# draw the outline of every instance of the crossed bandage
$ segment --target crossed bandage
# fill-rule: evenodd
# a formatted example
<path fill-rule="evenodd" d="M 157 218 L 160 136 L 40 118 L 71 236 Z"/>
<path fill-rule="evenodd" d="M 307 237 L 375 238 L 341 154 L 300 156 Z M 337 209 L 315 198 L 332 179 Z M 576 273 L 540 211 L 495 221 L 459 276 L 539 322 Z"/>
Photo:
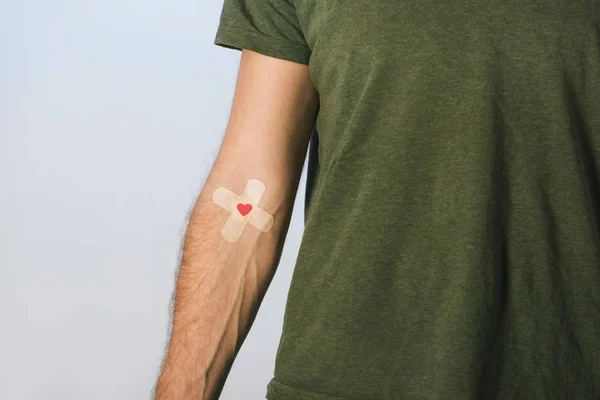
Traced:
<path fill-rule="evenodd" d="M 238 195 L 226 188 L 220 187 L 213 193 L 213 202 L 229 212 L 230 214 L 221 232 L 222 236 L 229 242 L 237 242 L 248 224 L 252 225 L 263 232 L 267 232 L 272 228 L 274 221 L 274 217 L 257 206 L 263 195 L 266 189 L 265 184 L 259 180 L 255 179 L 251 179 L 247 184 L 245 189 L 241 196 Z"/>

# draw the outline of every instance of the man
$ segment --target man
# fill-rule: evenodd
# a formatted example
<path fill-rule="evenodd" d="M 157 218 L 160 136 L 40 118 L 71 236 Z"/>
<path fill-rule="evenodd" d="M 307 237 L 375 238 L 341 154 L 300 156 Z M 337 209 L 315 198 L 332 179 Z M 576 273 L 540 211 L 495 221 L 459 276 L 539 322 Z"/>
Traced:
<path fill-rule="evenodd" d="M 312 147 L 305 232 L 290 290 L 274 375 L 266 390 L 269 400 L 420 399 L 600 399 L 600 2 L 544 0 L 506 2 L 424 1 L 225 0 L 215 44 L 243 51 L 231 114 L 219 155 L 198 200 L 187 231 L 177 284 L 172 336 L 165 364 L 156 388 L 157 399 L 216 399 L 277 266 L 313 124 L 317 127 Z"/>

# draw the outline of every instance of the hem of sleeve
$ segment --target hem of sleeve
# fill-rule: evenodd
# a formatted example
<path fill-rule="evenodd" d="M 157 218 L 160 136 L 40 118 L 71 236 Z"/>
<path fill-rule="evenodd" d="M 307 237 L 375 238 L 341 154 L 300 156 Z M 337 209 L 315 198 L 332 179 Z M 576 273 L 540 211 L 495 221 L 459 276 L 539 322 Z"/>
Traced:
<path fill-rule="evenodd" d="M 214 40 L 214 44 L 221 47 L 239 50 L 245 49 L 257 52 L 261 54 L 302 64 L 308 65 L 311 53 L 310 48 L 289 41 L 277 40 L 263 34 L 253 31 L 245 31 L 230 27 L 219 26 Z"/>

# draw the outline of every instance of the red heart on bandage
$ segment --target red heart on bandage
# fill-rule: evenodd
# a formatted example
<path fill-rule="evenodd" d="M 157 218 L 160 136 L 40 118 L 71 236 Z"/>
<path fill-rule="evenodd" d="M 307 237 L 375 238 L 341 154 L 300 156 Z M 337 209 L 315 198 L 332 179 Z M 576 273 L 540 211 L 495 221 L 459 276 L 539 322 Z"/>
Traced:
<path fill-rule="evenodd" d="M 241 204 L 241 203 L 237 205 L 237 209 L 240 213 L 242 216 L 246 216 L 252 209 L 252 205 L 248 204 Z"/>

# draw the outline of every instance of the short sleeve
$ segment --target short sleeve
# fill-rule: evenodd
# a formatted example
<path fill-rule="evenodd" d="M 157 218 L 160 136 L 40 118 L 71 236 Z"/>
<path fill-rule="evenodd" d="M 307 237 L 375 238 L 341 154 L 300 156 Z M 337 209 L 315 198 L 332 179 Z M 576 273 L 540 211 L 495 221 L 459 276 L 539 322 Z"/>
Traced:
<path fill-rule="evenodd" d="M 269 56 L 303 64 L 308 64 L 311 52 L 310 48 L 307 44 L 300 26 L 293 0 L 224 0 L 223 6 L 214 44 L 222 47 L 240 50 L 247 49 Z"/>

